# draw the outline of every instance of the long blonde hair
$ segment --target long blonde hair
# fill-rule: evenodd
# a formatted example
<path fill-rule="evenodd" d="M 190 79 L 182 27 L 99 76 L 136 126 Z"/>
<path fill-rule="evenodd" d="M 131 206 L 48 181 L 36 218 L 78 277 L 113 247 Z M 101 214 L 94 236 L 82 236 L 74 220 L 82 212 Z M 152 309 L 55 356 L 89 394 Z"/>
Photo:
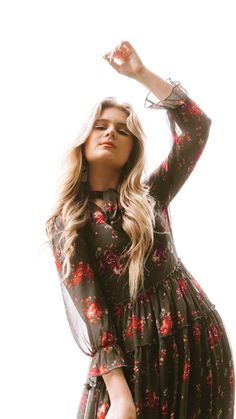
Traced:
<path fill-rule="evenodd" d="M 88 193 L 81 179 L 83 164 L 86 164 L 85 158 L 83 150 L 83 145 L 87 139 L 92 129 L 96 119 L 99 117 L 104 109 L 112 107 L 122 110 L 127 114 L 127 125 L 134 138 L 133 147 L 128 161 L 125 166 L 125 171 L 122 172 L 120 183 L 120 203 L 123 207 L 122 226 L 125 232 L 130 238 L 131 245 L 126 252 L 127 261 L 125 269 L 129 266 L 129 283 L 130 299 L 133 300 L 137 297 L 138 288 L 144 283 L 144 272 L 145 264 L 154 242 L 154 237 L 153 228 L 155 224 L 155 200 L 149 193 L 149 186 L 141 182 L 142 173 L 146 173 L 145 136 L 140 122 L 131 104 L 124 102 L 119 102 L 115 97 L 107 97 L 95 105 L 87 120 L 83 125 L 78 137 L 66 156 L 66 160 L 68 164 L 68 169 L 61 183 L 60 188 L 59 198 L 55 209 L 50 217 L 46 222 L 46 233 L 49 238 L 48 242 L 51 244 L 52 235 L 51 230 L 52 220 L 60 213 L 63 226 L 62 233 L 60 239 L 64 241 L 63 252 L 63 260 L 62 271 L 64 271 L 63 280 L 71 273 L 72 267 L 71 260 L 75 253 L 75 242 L 76 238 L 79 234 L 79 230 L 83 228 L 89 219 Z"/>

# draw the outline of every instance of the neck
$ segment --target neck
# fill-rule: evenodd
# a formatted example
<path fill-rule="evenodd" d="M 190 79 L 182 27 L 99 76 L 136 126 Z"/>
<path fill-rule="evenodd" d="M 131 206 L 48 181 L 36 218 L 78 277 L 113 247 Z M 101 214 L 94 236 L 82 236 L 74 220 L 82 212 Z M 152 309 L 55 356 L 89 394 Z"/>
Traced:
<path fill-rule="evenodd" d="M 112 171 L 106 170 L 103 168 L 99 167 L 95 167 L 92 165 L 90 165 L 88 173 L 88 185 L 90 190 L 98 191 L 102 191 L 110 189 L 117 189 L 120 179 L 120 172 L 114 172 L 114 168 Z"/>

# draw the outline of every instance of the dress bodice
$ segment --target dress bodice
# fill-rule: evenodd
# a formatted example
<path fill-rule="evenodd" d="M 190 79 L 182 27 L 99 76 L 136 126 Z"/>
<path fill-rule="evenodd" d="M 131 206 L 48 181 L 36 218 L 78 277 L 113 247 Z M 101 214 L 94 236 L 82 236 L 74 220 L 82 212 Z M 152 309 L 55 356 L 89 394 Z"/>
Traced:
<path fill-rule="evenodd" d="M 111 223 L 110 222 L 115 220 L 120 214 L 122 211 L 122 207 L 119 201 L 119 188 L 109 188 L 105 190 L 90 190 L 88 191 L 89 195 L 89 205 L 90 205 L 92 209 L 97 209 L 96 208 L 101 211 L 104 215 L 106 220 L 106 222 Z M 93 198 L 98 198 L 103 199 L 104 203 L 102 206 L 98 205 L 94 202 L 93 203 Z"/>

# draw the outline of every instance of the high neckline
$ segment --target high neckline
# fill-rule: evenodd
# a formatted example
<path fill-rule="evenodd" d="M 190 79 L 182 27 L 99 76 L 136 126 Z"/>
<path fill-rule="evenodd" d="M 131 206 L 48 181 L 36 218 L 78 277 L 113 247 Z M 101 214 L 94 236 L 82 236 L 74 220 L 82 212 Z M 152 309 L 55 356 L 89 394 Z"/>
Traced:
<path fill-rule="evenodd" d="M 89 188 L 88 189 L 89 192 L 105 192 L 111 190 L 118 191 L 119 187 L 117 186 L 116 188 L 112 188 L 112 187 L 102 190 L 93 190 Z"/>
<path fill-rule="evenodd" d="M 118 210 L 120 209 L 119 200 L 119 193 L 118 188 L 109 188 L 103 191 L 99 190 L 89 190 L 88 193 L 89 199 L 91 203 L 102 210 L 105 214 L 107 218 L 107 221 L 113 220 L 116 218 Z M 102 199 L 105 203 L 101 206 L 98 205 L 92 201 L 90 200 L 93 198 L 98 198 Z"/>
<path fill-rule="evenodd" d="M 118 192 L 118 188 L 109 188 L 105 190 L 89 190 L 89 196 L 92 197 L 97 197 L 103 199 L 106 197 L 110 198 L 113 194 L 117 194 Z"/>

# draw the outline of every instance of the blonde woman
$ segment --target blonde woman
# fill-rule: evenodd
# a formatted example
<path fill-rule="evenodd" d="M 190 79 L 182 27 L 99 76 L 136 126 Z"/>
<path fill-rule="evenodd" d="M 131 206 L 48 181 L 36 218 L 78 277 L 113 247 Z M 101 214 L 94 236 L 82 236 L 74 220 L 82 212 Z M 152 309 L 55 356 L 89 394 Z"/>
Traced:
<path fill-rule="evenodd" d="M 103 57 L 116 71 L 141 83 L 150 90 L 144 105 L 152 109 L 165 109 L 168 117 L 173 144 L 167 157 L 159 167 L 141 181 L 145 169 L 145 137 L 137 115 L 130 104 L 118 102 L 115 98 L 109 97 L 95 105 L 76 142 L 68 154 L 69 170 L 63 182 L 58 203 L 54 212 L 46 223 L 49 240 L 54 255 L 67 316 L 74 337 L 81 350 L 91 358 L 84 389 L 81 393 L 77 419 L 142 419 L 173 418 L 177 419 L 216 418 L 232 419 L 234 407 L 234 367 L 230 344 L 220 315 L 198 283 L 179 258 L 174 244 L 168 207 L 193 170 L 207 142 L 211 120 L 188 95 L 180 83 L 169 79 L 165 80 L 146 68 L 135 50 L 129 42 L 125 41 Z M 160 101 L 150 100 L 153 93 Z"/>

